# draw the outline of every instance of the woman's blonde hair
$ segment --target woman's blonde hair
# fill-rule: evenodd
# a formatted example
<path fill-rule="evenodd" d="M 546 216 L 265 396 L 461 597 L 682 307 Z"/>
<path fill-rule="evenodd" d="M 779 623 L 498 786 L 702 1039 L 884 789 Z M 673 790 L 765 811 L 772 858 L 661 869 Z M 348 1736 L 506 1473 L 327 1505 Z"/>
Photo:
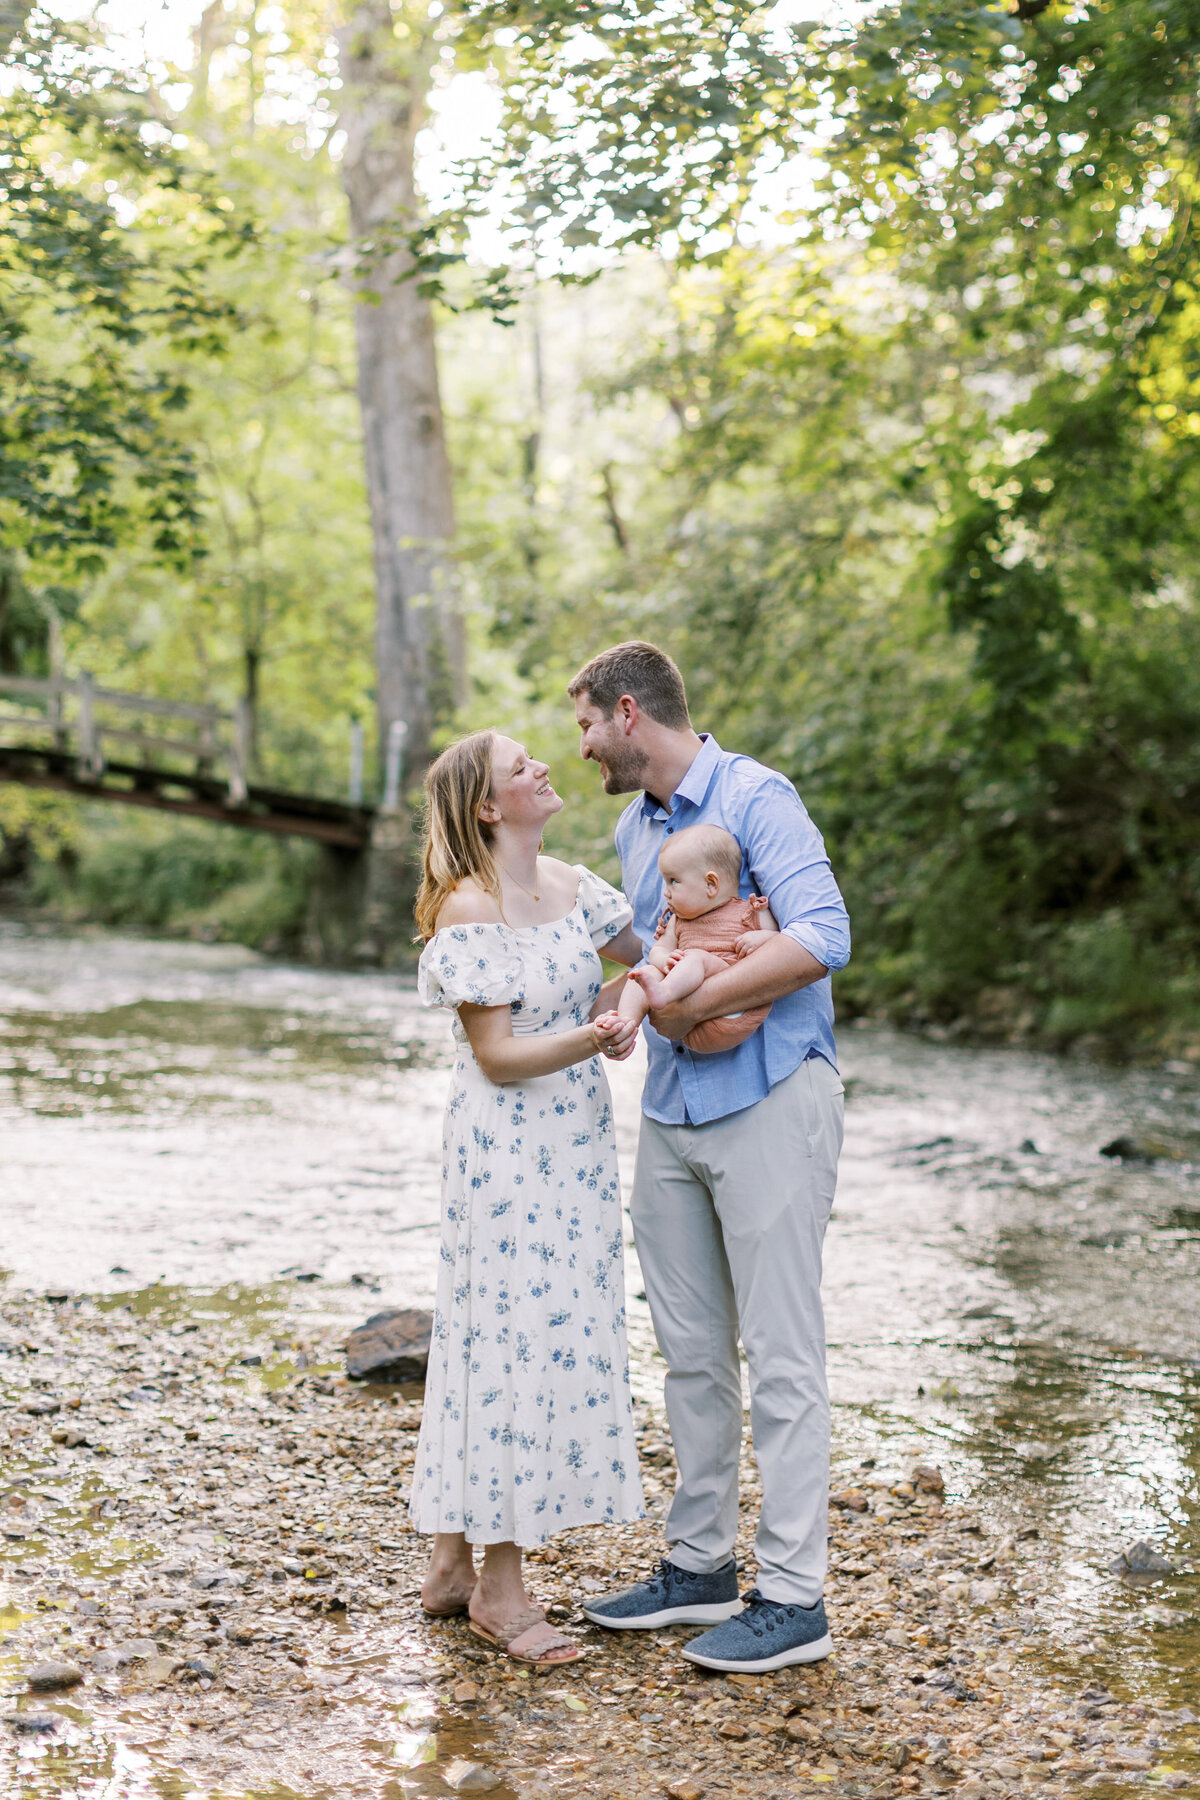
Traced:
<path fill-rule="evenodd" d="M 487 730 L 473 733 L 449 746 L 434 762 L 427 773 L 422 878 L 414 909 L 419 936 L 427 941 L 437 930 L 437 918 L 445 901 L 468 876 L 501 902 L 500 880 L 492 850 L 492 827 L 479 819 L 479 810 L 492 794 L 495 731 Z"/>

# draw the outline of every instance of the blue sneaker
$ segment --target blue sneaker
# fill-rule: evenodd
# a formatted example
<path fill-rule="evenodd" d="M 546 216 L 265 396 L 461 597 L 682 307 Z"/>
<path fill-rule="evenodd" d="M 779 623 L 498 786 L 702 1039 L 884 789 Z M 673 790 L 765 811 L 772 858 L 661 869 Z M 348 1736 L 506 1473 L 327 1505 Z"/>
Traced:
<path fill-rule="evenodd" d="M 662 1559 L 651 1579 L 582 1607 L 585 1616 L 595 1624 L 618 1630 L 645 1630 L 678 1623 L 715 1624 L 727 1620 L 741 1608 L 737 1582 L 737 1565 L 733 1559 L 711 1574 L 690 1573 Z"/>
<path fill-rule="evenodd" d="M 721 1625 L 691 1640 L 681 1653 L 687 1659 L 707 1668 L 728 1672 L 756 1673 L 773 1671 L 794 1664 L 813 1662 L 830 1655 L 833 1645 L 822 1600 L 808 1609 L 795 1604 L 767 1600 L 754 1588 L 747 1595 L 744 1609 Z"/>

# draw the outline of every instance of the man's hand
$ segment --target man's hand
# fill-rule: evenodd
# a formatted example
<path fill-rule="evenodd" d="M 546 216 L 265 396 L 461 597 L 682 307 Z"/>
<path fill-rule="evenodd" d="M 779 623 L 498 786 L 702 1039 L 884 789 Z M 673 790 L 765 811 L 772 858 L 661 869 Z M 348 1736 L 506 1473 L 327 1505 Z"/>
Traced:
<path fill-rule="evenodd" d="M 682 1040 L 698 1024 L 713 1015 L 699 998 L 706 983 L 693 993 L 684 998 L 648 1015 L 649 1022 L 660 1035 L 673 1040 Z"/>

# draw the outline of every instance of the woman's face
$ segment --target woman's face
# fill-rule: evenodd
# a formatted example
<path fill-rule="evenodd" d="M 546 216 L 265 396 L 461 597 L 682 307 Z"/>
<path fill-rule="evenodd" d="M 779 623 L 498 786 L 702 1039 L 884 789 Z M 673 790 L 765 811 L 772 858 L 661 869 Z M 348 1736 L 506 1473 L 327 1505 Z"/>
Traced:
<path fill-rule="evenodd" d="M 488 804 L 494 815 L 488 821 L 516 825 L 539 825 L 562 808 L 564 803 L 548 780 L 548 764 L 530 757 L 523 745 L 501 734 L 496 735 L 493 752 L 492 796 Z M 488 817 L 486 808 L 482 816 Z"/>

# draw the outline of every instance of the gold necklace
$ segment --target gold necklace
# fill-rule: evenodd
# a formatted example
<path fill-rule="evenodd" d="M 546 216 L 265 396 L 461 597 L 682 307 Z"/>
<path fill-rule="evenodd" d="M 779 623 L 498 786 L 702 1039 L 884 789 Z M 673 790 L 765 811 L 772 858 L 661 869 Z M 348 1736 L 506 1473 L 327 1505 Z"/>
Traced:
<path fill-rule="evenodd" d="M 540 903 L 540 893 L 527 887 L 508 871 L 505 865 L 501 865 L 502 870 L 509 880 L 519 887 L 521 890 L 534 899 L 535 903 Z"/>

